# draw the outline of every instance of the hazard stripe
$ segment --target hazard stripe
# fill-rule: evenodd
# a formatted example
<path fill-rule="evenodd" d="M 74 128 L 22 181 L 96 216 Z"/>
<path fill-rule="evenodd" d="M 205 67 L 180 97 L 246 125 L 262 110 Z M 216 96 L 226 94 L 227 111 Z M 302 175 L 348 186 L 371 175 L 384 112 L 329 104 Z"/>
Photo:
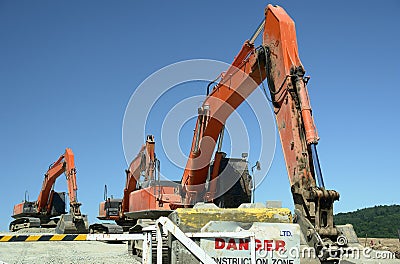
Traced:
<path fill-rule="evenodd" d="M 85 241 L 87 240 L 87 236 L 86 234 L 66 235 L 60 234 L 56 234 L 54 235 L 0 235 L 0 242 L 25 242 L 46 241 Z"/>
<path fill-rule="evenodd" d="M 28 237 L 28 235 L 21 235 L 17 236 L 12 236 L 12 238 L 7 242 L 21 242 L 25 241 Z"/>
<path fill-rule="evenodd" d="M 39 235 L 30 235 L 25 241 L 29 242 L 32 241 L 38 241 L 41 236 Z"/>
<path fill-rule="evenodd" d="M 7 242 L 13 237 L 11 236 L 2 236 L 1 235 L 0 242 Z"/>
<path fill-rule="evenodd" d="M 64 241 L 74 241 L 76 237 L 74 234 L 74 236 L 72 235 L 66 235 L 63 240 Z"/>
<path fill-rule="evenodd" d="M 59 235 L 53 235 L 50 239 L 50 241 L 62 241 L 63 239 L 66 235 L 62 235 L 58 234 Z"/>
<path fill-rule="evenodd" d="M 49 241 L 50 239 L 53 235 L 41 235 L 39 239 L 37 240 L 40 241 Z"/>
<path fill-rule="evenodd" d="M 85 234 L 81 234 L 77 235 L 77 237 L 73 240 L 76 241 L 83 241 L 87 240 L 87 235 Z"/>

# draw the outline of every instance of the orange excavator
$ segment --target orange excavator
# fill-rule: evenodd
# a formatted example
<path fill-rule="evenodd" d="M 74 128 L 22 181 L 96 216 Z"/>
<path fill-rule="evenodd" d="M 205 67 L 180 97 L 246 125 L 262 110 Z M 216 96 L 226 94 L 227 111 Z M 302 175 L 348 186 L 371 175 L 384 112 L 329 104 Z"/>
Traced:
<path fill-rule="evenodd" d="M 215 191 L 215 185 L 207 193 L 203 188 L 208 175 L 210 161 L 218 139 L 222 137 L 223 130 L 226 120 L 230 115 L 266 78 L 268 82 L 269 92 L 267 96 L 271 98 L 281 141 L 295 206 L 301 216 L 310 221 L 319 235 L 333 237 L 338 235 L 338 231 L 333 224 L 333 202 L 339 199 L 339 195 L 336 191 L 326 190 L 323 180 L 316 147 L 319 139 L 313 118 L 306 85 L 309 79 L 305 74 L 305 70 L 299 58 L 294 22 L 281 7 L 268 5 L 265 15 L 265 19 L 252 37 L 244 43 L 240 51 L 227 71 L 221 75 L 220 81 L 215 85 L 200 109 L 189 159 L 182 180 L 186 205 L 206 200 L 206 196 L 212 198 Z M 222 153 L 217 149 L 214 159 L 214 168 L 211 174 L 211 180 L 218 176 L 215 164 L 220 162 Z M 254 47 L 254 40 L 264 28 L 262 46 Z"/>
<path fill-rule="evenodd" d="M 23 228 L 44 227 L 50 228 L 55 227 L 57 233 L 65 234 L 70 233 L 87 233 L 88 229 L 88 223 L 87 216 L 81 213 L 80 208 L 81 204 L 77 200 L 77 195 L 76 170 L 74 162 L 74 155 L 71 149 L 67 148 L 64 153 L 59 157 L 57 161 L 51 164 L 45 175 L 41 190 L 37 200 L 33 202 L 27 200 L 14 206 L 12 217 L 16 219 L 10 223 L 10 231 L 16 231 Z M 65 196 L 65 192 L 54 192 L 54 185 L 57 178 L 64 173 L 67 179 L 70 213 L 66 215 Z M 61 218 L 55 218 L 59 216 Z"/>
<path fill-rule="evenodd" d="M 122 233 L 122 231 L 127 231 L 136 224 L 138 219 L 158 217 L 158 215 L 165 211 L 164 203 L 180 201 L 180 196 L 176 195 L 162 195 L 165 193 L 172 193 L 176 183 L 169 186 L 162 185 L 159 176 L 156 177 L 159 170 L 159 162 L 156 157 L 155 152 L 155 143 L 153 135 L 147 135 L 145 144 L 141 148 L 138 154 L 132 161 L 126 171 L 126 181 L 122 199 L 116 199 L 112 197 L 107 197 L 107 187 L 105 187 L 104 201 L 100 203 L 98 220 L 114 220 L 117 225 L 102 223 L 98 223 L 90 225 L 89 232 L 94 233 Z M 134 212 L 133 215 L 128 212 Z"/>
<path fill-rule="evenodd" d="M 210 163 L 217 141 L 222 139 L 225 122 L 232 112 L 266 79 L 268 83 L 268 93 L 264 87 L 265 94 L 270 100 L 273 106 L 286 164 L 295 208 L 296 220 L 300 225 L 306 242 L 324 254 L 329 255 L 347 240 L 344 235 L 345 231 L 335 226 L 333 222 L 333 202 L 339 199 L 339 193 L 325 188 L 316 147 L 319 139 L 313 118 L 306 84 L 309 80 L 299 57 L 296 35 L 295 24 L 282 7 L 269 5 L 265 11 L 265 18 L 251 38 L 245 42 L 231 65 L 212 89 L 200 108 L 190 154 L 182 180 L 182 189 L 184 193 L 184 206 L 192 205 L 200 201 L 215 201 L 219 183 L 232 177 L 219 174 L 218 166 L 224 155 L 219 148 L 215 151 L 213 167 L 210 171 Z M 254 42 L 257 37 L 263 30 L 262 43 L 259 47 L 255 47 Z M 203 188 L 208 178 L 210 179 L 209 189 Z"/>
<path fill-rule="evenodd" d="M 339 254 L 340 248 L 347 245 L 349 237 L 355 234 L 353 229 L 347 226 L 335 226 L 333 222 L 333 202 L 339 199 L 339 193 L 325 188 L 316 147 L 319 139 L 313 118 L 307 88 L 308 78 L 299 57 L 294 21 L 280 6 L 268 5 L 265 11 L 265 18 L 250 39 L 245 42 L 229 68 L 207 87 L 207 96 L 200 108 L 189 156 L 182 178 L 179 193 L 182 199 L 178 202 L 168 204 L 170 210 L 175 210 L 168 216 L 185 232 L 199 231 L 209 221 L 213 221 L 262 222 L 268 222 L 268 212 L 250 210 L 253 205 L 246 205 L 250 211 L 243 211 L 239 204 L 250 202 L 250 188 L 251 178 L 248 172 L 248 165 L 245 158 L 237 159 L 228 158 L 221 150 L 225 123 L 233 111 L 261 84 L 264 89 L 265 95 L 269 98 L 273 106 L 284 155 L 295 208 L 295 220 L 300 226 L 303 244 L 314 247 L 323 259 Z M 130 211 L 124 214 L 131 217 L 160 216 L 168 211 L 154 213 L 156 199 L 149 199 L 140 195 L 138 191 L 133 191 L 131 195 Z M 186 259 L 186 254 L 181 250 L 182 246 L 170 240 L 169 246 L 173 263 L 185 259 L 188 263 L 193 259 Z M 206 206 L 204 210 L 194 204 L 200 202 L 212 203 L 222 208 L 215 211 Z M 262 44 L 256 48 L 254 42 L 262 32 Z M 237 214 L 230 209 L 225 217 L 223 208 L 238 208 Z M 268 92 L 264 87 L 263 82 L 266 78 L 268 85 Z M 283 212 L 278 210 L 275 215 Z"/>

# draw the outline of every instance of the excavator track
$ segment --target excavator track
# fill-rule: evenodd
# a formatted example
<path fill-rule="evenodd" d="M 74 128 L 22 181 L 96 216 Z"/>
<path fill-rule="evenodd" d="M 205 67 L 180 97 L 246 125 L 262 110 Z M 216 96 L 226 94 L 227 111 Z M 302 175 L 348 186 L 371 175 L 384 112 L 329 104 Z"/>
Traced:
<path fill-rule="evenodd" d="M 25 217 L 14 220 L 10 224 L 9 229 L 12 233 L 13 232 L 23 229 L 40 227 L 40 220 L 39 218 L 31 217 Z"/>

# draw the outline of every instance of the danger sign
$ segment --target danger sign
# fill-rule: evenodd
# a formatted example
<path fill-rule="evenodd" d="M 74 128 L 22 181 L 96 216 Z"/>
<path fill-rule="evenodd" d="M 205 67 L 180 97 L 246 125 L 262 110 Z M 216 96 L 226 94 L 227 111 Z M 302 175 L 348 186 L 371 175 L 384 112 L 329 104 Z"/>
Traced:
<path fill-rule="evenodd" d="M 239 223 L 231 222 L 211 222 L 207 228 L 207 232 L 231 232 L 240 233 L 241 230 L 255 234 L 255 243 L 256 263 L 267 264 L 300 264 L 299 254 L 291 254 L 292 252 L 298 253 L 300 246 L 300 227 L 296 224 L 272 223 L 254 223 L 249 229 L 243 229 Z M 201 239 L 200 244 L 201 248 L 219 264 L 251 264 L 250 256 L 251 248 L 250 238 L 216 237 L 218 238 L 207 238 Z"/>
<path fill-rule="evenodd" d="M 245 239 L 223 238 L 215 238 L 215 249 L 218 250 L 249 250 L 249 247 L 250 239 Z M 260 250 L 269 251 L 275 250 L 276 251 L 280 250 L 283 251 L 285 250 L 285 246 L 286 244 L 284 240 L 263 240 L 255 239 L 255 246 L 256 246 L 255 250 L 258 251 Z"/>

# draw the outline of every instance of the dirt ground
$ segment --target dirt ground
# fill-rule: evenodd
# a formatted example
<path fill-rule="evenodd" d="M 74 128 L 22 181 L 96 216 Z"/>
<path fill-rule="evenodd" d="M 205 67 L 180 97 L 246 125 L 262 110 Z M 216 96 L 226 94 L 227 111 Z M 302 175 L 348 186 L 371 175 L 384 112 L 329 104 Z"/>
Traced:
<path fill-rule="evenodd" d="M 0 243 L 0 264 L 7 263 L 43 263 L 47 264 L 54 263 L 115 263 L 140 263 L 132 256 L 128 254 L 126 243 L 115 244 L 93 241 L 78 241 L 74 242 L 58 241 L 51 241 L 49 242 L 20 242 Z M 378 250 L 389 250 L 396 253 L 397 258 L 400 258 L 400 244 L 399 239 L 368 238 L 366 245 Z M 364 247 L 365 243 L 365 238 L 360 238 L 359 241 Z"/>
<path fill-rule="evenodd" d="M 44 263 L 48 264 L 53 263 L 114 263 L 140 263 L 131 256 L 128 253 L 126 244 L 110 244 L 102 242 L 92 241 L 73 242 L 55 241 L 49 242 L 22 242 L 0 243 L 0 264 L 5 263 L 22 263 Z"/>
<path fill-rule="evenodd" d="M 400 258 L 400 243 L 399 239 L 395 239 L 377 238 L 368 238 L 366 243 L 365 244 L 366 240 L 365 238 L 359 238 L 361 245 L 365 246 L 365 245 L 378 250 L 388 250 L 395 253 L 396 254 L 396 258 Z"/>
<path fill-rule="evenodd" d="M 128 247 L 126 243 L 113 244 L 96 241 L 52 241 L 46 242 L 8 242 L 0 243 L 0 264 L 6 263 L 10 264 L 13 263 L 23 264 L 21 263 L 47 263 L 45 264 L 55 263 L 59 264 L 64 263 L 120 263 L 140 263 L 132 256 L 128 254 Z M 14 234 L 54 234 L 56 230 L 49 228 L 31 228 L 19 230 L 15 233 L 1 232 L 0 233 L 8 235 Z"/>

